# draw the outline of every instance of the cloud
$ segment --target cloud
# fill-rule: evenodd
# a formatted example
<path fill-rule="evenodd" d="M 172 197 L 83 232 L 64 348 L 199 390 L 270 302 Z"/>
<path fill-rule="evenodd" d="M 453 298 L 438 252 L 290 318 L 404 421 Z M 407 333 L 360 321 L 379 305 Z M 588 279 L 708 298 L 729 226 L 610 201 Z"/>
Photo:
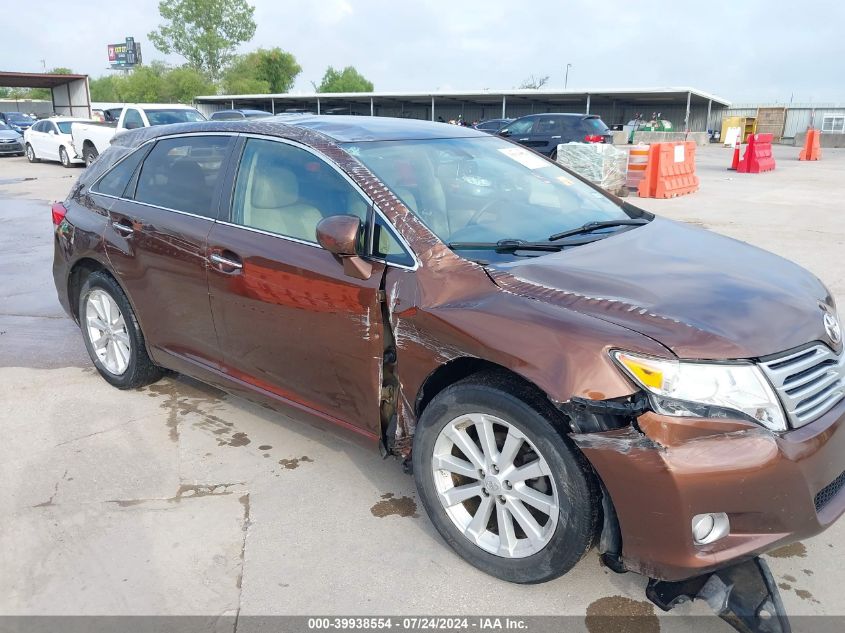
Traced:
<path fill-rule="evenodd" d="M 354 66 L 383 91 L 426 91 L 449 85 L 459 89 L 512 89 L 530 75 L 550 76 L 548 88 L 563 87 L 566 64 L 572 63 L 568 87 L 578 89 L 626 87 L 691 86 L 737 101 L 806 101 L 845 102 L 845 82 L 841 82 L 845 45 L 838 28 L 845 20 L 845 2 L 803 2 L 799 14 L 794 3 L 783 0 L 752 0 L 717 4 L 616 0 L 599 3 L 588 0 L 538 0 L 521 4 L 506 0 L 448 2 L 433 0 L 398 2 L 391 0 L 255 0 L 257 28 L 255 38 L 241 50 L 278 46 L 295 54 L 304 69 L 294 89 L 311 92 L 311 81 L 319 82 L 327 66 Z M 38 71 L 43 57 L 48 67 L 65 66 L 96 76 L 107 73 L 106 45 L 132 35 L 142 43 L 145 61 L 162 58 L 145 37 L 159 22 L 156 0 L 113 0 L 108 11 L 72 11 L 65 0 L 41 0 L 38 13 L 62 18 L 41 21 L 37 29 L 16 29 L 7 33 L 0 47 L 0 58 L 6 70 Z M 178 56 L 169 56 L 167 62 L 180 63 Z"/>

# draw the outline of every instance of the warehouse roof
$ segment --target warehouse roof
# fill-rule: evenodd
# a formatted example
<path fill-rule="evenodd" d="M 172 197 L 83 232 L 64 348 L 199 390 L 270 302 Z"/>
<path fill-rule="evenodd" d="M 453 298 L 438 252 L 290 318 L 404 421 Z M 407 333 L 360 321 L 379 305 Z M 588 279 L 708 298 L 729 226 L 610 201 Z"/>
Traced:
<path fill-rule="evenodd" d="M 731 102 L 719 96 L 689 87 L 666 87 L 664 88 L 642 88 L 599 90 L 578 90 L 530 89 L 495 90 L 445 91 L 415 92 L 368 92 L 346 93 L 301 93 L 214 95 L 198 96 L 195 100 L 199 102 L 224 102 L 235 100 L 268 99 L 289 100 L 342 99 L 348 100 L 391 99 L 411 101 L 427 101 L 432 98 L 450 100 L 469 100 L 479 102 L 489 101 L 494 102 L 506 97 L 535 99 L 542 98 L 558 101 L 575 100 L 584 100 L 588 95 L 593 99 L 600 99 L 604 98 L 649 103 L 663 102 L 668 103 L 686 103 L 687 94 L 728 107 Z"/>

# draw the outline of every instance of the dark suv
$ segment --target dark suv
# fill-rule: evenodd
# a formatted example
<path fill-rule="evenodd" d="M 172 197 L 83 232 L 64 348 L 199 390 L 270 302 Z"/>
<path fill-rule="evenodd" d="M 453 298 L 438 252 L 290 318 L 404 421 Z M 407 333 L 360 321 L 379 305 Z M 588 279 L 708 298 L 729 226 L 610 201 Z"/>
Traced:
<path fill-rule="evenodd" d="M 519 118 L 497 131 L 500 136 L 507 137 L 525 146 L 556 159 L 557 145 L 570 142 L 603 143 L 612 144 L 612 133 L 598 115 L 564 113 L 532 114 Z"/>

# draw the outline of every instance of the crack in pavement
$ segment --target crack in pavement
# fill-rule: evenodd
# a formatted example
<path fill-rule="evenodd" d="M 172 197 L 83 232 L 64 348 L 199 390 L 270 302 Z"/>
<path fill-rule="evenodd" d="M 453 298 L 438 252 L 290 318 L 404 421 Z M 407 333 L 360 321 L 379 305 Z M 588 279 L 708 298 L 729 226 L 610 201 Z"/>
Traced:
<path fill-rule="evenodd" d="M 243 519 L 243 529 L 244 535 L 240 555 L 240 572 L 236 581 L 236 586 L 238 590 L 238 599 L 233 628 L 233 633 L 237 633 L 242 595 L 242 588 L 245 564 L 245 551 L 247 543 L 248 531 L 250 524 L 250 499 L 248 491 L 238 499 L 244 508 Z"/>
<path fill-rule="evenodd" d="M 59 485 L 66 477 L 68 473 L 68 469 L 66 468 L 62 476 L 55 484 L 53 493 L 47 501 L 32 506 L 32 508 L 46 507 L 54 505 L 54 500 L 57 494 Z"/>

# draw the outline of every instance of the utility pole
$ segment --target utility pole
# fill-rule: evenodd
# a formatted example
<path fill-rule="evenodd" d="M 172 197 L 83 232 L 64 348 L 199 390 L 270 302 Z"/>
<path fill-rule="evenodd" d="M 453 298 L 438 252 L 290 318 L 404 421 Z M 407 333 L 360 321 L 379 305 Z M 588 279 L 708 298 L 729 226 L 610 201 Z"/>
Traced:
<path fill-rule="evenodd" d="M 566 67 L 565 80 L 565 84 L 564 88 L 566 91 L 568 84 L 568 77 L 570 68 L 573 66 L 571 63 L 567 63 Z"/>
<path fill-rule="evenodd" d="M 42 67 L 42 72 L 45 72 L 46 74 L 46 60 L 44 59 L 40 59 L 40 60 Z"/>

